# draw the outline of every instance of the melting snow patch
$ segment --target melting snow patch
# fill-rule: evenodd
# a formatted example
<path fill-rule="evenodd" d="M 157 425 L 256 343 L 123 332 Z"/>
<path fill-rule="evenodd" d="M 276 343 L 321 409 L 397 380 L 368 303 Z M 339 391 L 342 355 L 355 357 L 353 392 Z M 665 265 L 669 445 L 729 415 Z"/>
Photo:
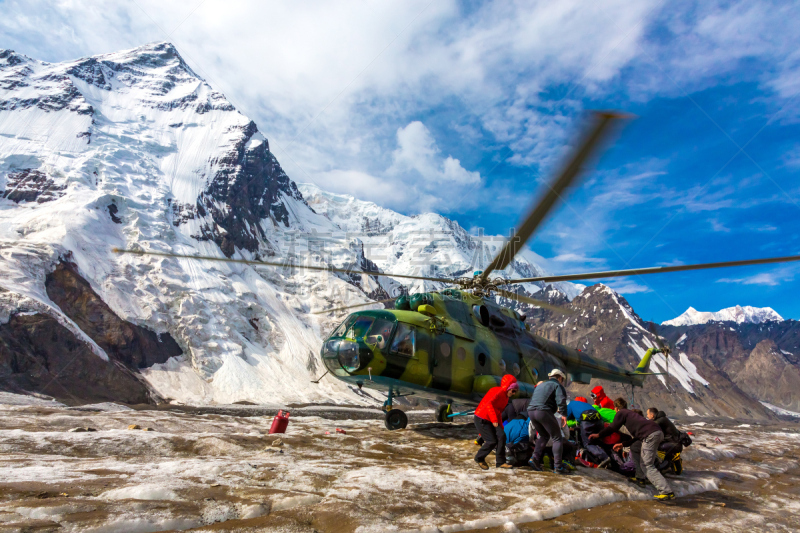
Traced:
<path fill-rule="evenodd" d="M 628 489 L 624 492 L 605 490 L 594 492 L 587 486 L 581 486 L 581 490 L 571 495 L 561 492 L 557 503 L 548 506 L 546 501 L 537 502 L 537 511 L 529 507 L 520 512 L 506 513 L 461 523 L 404 530 L 405 532 L 423 533 L 432 532 L 451 533 L 495 527 L 503 527 L 505 531 L 517 531 L 516 525 L 551 519 L 575 511 L 626 500 L 650 500 L 653 492 Z M 711 476 L 706 477 L 698 476 L 692 479 L 670 481 L 676 496 L 685 496 L 718 489 L 718 480 Z M 370 528 L 357 528 L 356 533 L 366 533 Z"/>
<path fill-rule="evenodd" d="M 784 409 L 763 401 L 759 403 L 776 413 L 780 415 L 795 417 L 800 418 L 800 413 Z"/>
<path fill-rule="evenodd" d="M 70 410 L 86 411 L 109 412 L 118 412 L 133 411 L 133 409 L 124 405 L 108 402 L 91 404 L 73 407 L 69 407 Z"/>
<path fill-rule="evenodd" d="M 23 406 L 59 407 L 65 407 L 65 405 L 57 401 L 28 395 L 17 394 L 6 392 L 0 392 L 0 404 L 8 405 Z"/>
<path fill-rule="evenodd" d="M 297 507 L 311 505 L 321 502 L 323 497 L 316 495 L 302 494 L 304 495 L 293 496 L 276 500 L 272 506 L 272 511 L 278 511 L 290 509 Z"/>
<path fill-rule="evenodd" d="M 133 533 L 149 533 L 173 530 L 184 530 L 202 526 L 201 522 L 197 520 L 178 518 L 157 519 L 143 518 L 122 518 L 96 527 L 84 528 L 80 529 L 82 533 L 116 533 L 120 532 Z"/>
<path fill-rule="evenodd" d="M 162 486 L 142 484 L 144 485 L 138 485 L 125 487 L 108 491 L 102 494 L 102 498 L 113 500 L 124 500 L 128 499 L 139 500 L 169 500 L 174 501 L 179 499 L 178 495 L 170 489 Z"/>

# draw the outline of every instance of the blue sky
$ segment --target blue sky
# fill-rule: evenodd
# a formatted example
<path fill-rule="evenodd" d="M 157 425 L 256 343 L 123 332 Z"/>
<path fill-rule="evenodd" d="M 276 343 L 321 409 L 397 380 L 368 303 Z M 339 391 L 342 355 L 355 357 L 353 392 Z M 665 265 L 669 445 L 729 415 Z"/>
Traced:
<path fill-rule="evenodd" d="M 800 5 L 775 2 L 449 2 L 444 1 L 279 3 L 202 1 L 192 2 L 31 2 L 0 1 L 0 46 L 50 62 L 130 48 L 150 41 L 173 41 L 190 65 L 260 126 L 289 176 L 410 214 L 431 210 L 458 220 L 466 228 L 507 235 L 574 139 L 587 109 L 621 109 L 636 115 L 574 192 L 530 243 L 550 271 L 556 273 L 800 254 L 800 140 L 800 31 Z M 660 321 L 675 317 L 689 307 L 712 311 L 737 304 L 772 307 L 785 317 L 800 318 L 800 305 L 794 297 L 800 266 L 784 265 L 628 278 L 608 283 L 626 296 L 642 318 Z"/>

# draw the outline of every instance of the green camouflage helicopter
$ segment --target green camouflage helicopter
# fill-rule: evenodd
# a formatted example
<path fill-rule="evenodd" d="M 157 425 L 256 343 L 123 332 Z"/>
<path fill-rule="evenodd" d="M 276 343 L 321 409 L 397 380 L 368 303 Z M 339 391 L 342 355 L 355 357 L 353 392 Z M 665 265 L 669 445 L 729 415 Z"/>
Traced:
<path fill-rule="evenodd" d="M 471 277 L 456 279 L 372 272 L 368 275 L 430 281 L 456 285 L 460 288 L 406 295 L 395 299 L 335 308 L 316 313 L 331 313 L 395 300 L 394 309 L 364 310 L 352 313 L 334 330 L 323 344 L 320 354 L 328 373 L 347 383 L 384 392 L 388 397 L 384 405 L 386 427 L 391 430 L 406 428 L 408 420 L 405 412 L 393 408 L 393 399 L 410 395 L 441 402 L 435 418 L 442 422 L 470 412 L 453 413 L 452 404 L 476 405 L 489 388 L 499 385 L 502 375 L 509 373 L 519 379 L 519 397 L 530 397 L 536 383 L 555 368 L 565 371 L 572 382 L 587 384 L 597 378 L 641 387 L 648 373 L 651 350 L 634 370 L 627 370 L 531 333 L 526 326 L 524 317 L 515 310 L 498 305 L 493 294 L 538 307 L 552 308 L 566 314 L 572 312 L 502 288 L 518 283 L 587 280 L 636 275 L 796 261 L 800 256 L 794 256 L 738 261 L 596 272 L 556 276 L 543 276 L 521 279 L 489 278 L 491 272 L 504 270 L 533 234 L 578 175 L 601 141 L 625 115 L 613 112 L 594 112 L 593 122 L 562 170 L 548 186 L 517 230 L 487 268 Z M 290 266 L 312 270 L 352 273 L 349 269 L 270 262 L 125 250 L 115 250 L 119 252 L 283 267 Z M 669 350 L 657 339 L 662 351 Z"/>

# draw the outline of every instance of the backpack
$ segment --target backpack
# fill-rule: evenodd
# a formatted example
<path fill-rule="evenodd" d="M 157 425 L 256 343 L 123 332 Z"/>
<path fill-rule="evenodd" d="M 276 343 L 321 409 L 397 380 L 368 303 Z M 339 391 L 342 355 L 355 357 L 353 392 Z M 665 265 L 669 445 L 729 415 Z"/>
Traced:
<path fill-rule="evenodd" d="M 684 432 L 680 432 L 679 435 L 679 439 L 678 441 L 684 448 L 689 446 L 692 444 L 692 440 L 690 436 L 686 433 Z"/>

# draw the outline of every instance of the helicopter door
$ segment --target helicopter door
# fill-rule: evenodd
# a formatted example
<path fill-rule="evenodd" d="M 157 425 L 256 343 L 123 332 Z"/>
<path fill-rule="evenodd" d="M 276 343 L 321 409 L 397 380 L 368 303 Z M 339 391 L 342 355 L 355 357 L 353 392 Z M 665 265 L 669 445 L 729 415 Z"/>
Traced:
<path fill-rule="evenodd" d="M 444 333 L 435 335 L 433 355 L 431 359 L 431 371 L 433 378 L 431 387 L 437 389 L 447 391 L 451 389 L 453 378 L 453 358 L 456 356 L 455 337 L 450 334 Z"/>

